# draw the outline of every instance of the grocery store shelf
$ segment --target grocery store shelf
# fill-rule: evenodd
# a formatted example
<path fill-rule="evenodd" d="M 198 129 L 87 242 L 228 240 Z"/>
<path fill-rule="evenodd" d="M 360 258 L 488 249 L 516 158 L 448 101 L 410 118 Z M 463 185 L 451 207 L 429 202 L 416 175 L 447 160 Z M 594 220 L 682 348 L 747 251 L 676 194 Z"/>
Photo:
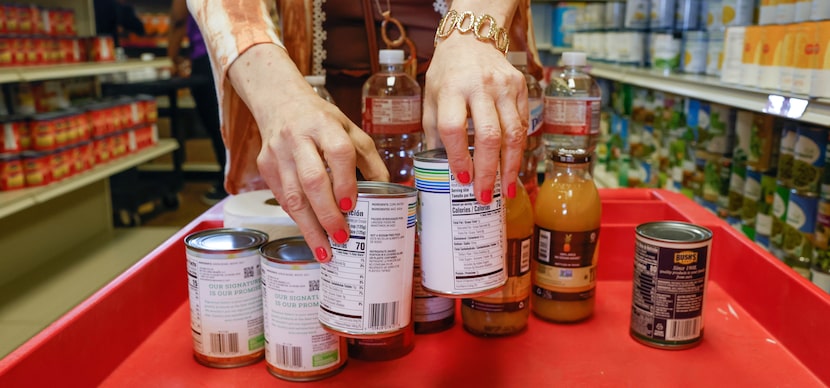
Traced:
<path fill-rule="evenodd" d="M 0 69 L 0 83 L 41 81 L 46 80 L 99 75 L 106 74 L 130 71 L 150 67 L 155 68 L 172 66 L 172 62 L 167 58 L 157 58 L 152 60 L 146 61 L 135 59 L 113 62 L 92 62 L 76 64 L 65 64 L 34 66 L 24 66 L 4 68 Z"/>
<path fill-rule="evenodd" d="M 622 82 L 633 85 L 718 103 L 749 111 L 779 115 L 804 122 L 819 125 L 826 125 L 830 120 L 830 99 L 815 99 L 802 95 L 722 83 L 719 78 L 710 76 L 687 74 L 665 74 L 647 69 L 629 67 L 592 62 L 590 72 L 594 77 L 601 78 Z M 797 101 L 808 104 L 802 114 L 792 109 L 788 112 L 779 112 L 777 104 L 771 104 L 775 99 Z"/>
<path fill-rule="evenodd" d="M 160 139 L 158 144 L 130 155 L 96 166 L 90 170 L 60 181 L 44 186 L 4 192 L 0 192 L 0 219 L 25 209 L 50 200 L 92 183 L 109 177 L 117 173 L 128 169 L 170 152 L 178 148 L 178 143 L 172 139 Z"/>
<path fill-rule="evenodd" d="M 568 47 L 553 46 L 549 44 L 537 44 L 537 50 L 542 51 L 546 51 L 552 54 L 560 54 L 572 49 Z"/>
<path fill-rule="evenodd" d="M 607 172 L 604 165 L 599 164 L 595 166 L 592 174 L 594 178 L 595 183 L 598 188 L 619 188 L 618 177 L 614 174 Z"/>

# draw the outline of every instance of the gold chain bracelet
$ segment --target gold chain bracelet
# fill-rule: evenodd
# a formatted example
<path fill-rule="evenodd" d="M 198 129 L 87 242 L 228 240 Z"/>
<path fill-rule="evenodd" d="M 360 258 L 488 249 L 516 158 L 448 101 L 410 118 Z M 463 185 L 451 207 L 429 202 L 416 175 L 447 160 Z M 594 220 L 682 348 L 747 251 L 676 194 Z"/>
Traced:
<path fill-rule="evenodd" d="M 450 10 L 440 21 L 436 32 L 435 41 L 436 46 L 441 40 L 447 37 L 456 29 L 461 33 L 467 33 L 472 31 L 477 39 L 485 42 L 489 41 L 493 43 L 495 47 L 506 55 L 508 51 L 509 43 L 509 38 L 507 30 L 498 26 L 495 19 L 491 16 L 487 14 L 477 17 L 472 11 L 467 11 L 460 13 L 455 10 Z"/>

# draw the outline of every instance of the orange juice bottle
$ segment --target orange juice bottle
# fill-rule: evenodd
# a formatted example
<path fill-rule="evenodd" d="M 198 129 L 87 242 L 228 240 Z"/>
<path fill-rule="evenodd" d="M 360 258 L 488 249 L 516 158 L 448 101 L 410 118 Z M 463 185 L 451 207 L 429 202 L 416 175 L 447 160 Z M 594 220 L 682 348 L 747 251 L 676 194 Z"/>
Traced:
<path fill-rule="evenodd" d="M 517 181 L 516 197 L 505 199 L 506 213 L 507 252 L 506 265 L 509 277 L 503 288 L 496 292 L 485 296 L 469 299 L 462 299 L 461 312 L 464 328 L 472 334 L 482 336 L 504 336 L 519 333 L 527 327 L 530 308 L 530 264 L 533 247 L 532 240 L 534 229 L 533 207 L 528 193 L 521 181 Z"/>
<path fill-rule="evenodd" d="M 539 318 L 556 322 L 574 322 L 586 319 L 592 315 L 595 303 L 596 272 L 600 226 L 601 207 L 599 195 L 590 172 L 591 155 L 582 150 L 559 150 L 552 153 L 548 162 L 545 180 L 541 185 L 535 208 L 535 237 L 537 245 L 537 254 L 532 263 L 532 288 L 531 309 Z"/>

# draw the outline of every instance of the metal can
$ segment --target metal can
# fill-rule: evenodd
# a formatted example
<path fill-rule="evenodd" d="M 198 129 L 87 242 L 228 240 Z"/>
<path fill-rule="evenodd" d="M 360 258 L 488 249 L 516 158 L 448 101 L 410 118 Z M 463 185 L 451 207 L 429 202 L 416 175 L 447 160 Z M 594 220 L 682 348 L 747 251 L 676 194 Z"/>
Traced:
<path fill-rule="evenodd" d="M 666 30 L 670 29 L 674 26 L 675 12 L 675 0 L 651 0 L 649 16 L 649 28 L 652 30 Z"/>
<path fill-rule="evenodd" d="M 680 30 L 684 31 L 691 30 L 698 30 L 701 26 L 701 0 L 676 0 L 675 17 L 674 26 L 675 30 Z"/>
<path fill-rule="evenodd" d="M 826 150 L 828 143 L 828 134 L 825 128 L 800 125 L 797 130 L 797 137 L 793 148 L 794 154 L 794 159 L 791 172 L 792 178 L 792 187 L 802 192 L 819 193 L 825 167 Z"/>
<path fill-rule="evenodd" d="M 705 74 L 720 76 L 724 57 L 724 31 L 708 31 L 707 51 L 706 58 L 706 67 Z"/>
<path fill-rule="evenodd" d="M 782 260 L 784 257 L 783 244 L 784 230 L 786 226 L 786 216 L 789 203 L 790 193 L 790 189 L 785 182 L 778 181 L 774 193 L 772 211 L 772 227 L 770 237 L 770 250 L 772 254 Z"/>
<path fill-rule="evenodd" d="M 641 30 L 646 30 L 649 28 L 650 16 L 650 12 L 651 0 L 626 0 L 624 26 L 626 29 Z"/>
<path fill-rule="evenodd" d="M 656 33 L 651 35 L 651 49 L 652 53 L 651 60 L 651 64 L 652 68 L 667 73 L 678 71 L 680 68 L 682 40 L 680 34 L 668 33 Z"/>
<path fill-rule="evenodd" d="M 799 258 L 804 257 L 812 260 L 814 248 L 813 242 L 815 237 L 816 224 L 818 213 L 818 197 L 815 193 L 801 192 L 793 188 L 790 193 L 787 209 L 785 225 L 783 233 L 783 247 L 785 258 Z"/>
<path fill-rule="evenodd" d="M 351 232 L 349 240 L 342 244 L 331 241 L 333 256 L 331 261 L 321 265 L 321 296 L 319 319 L 324 328 L 346 337 L 363 338 L 376 338 L 393 336 L 399 333 L 410 324 L 411 316 L 417 197 L 417 191 L 411 187 L 390 183 L 358 181 L 358 194 L 355 208 L 345 215 Z"/>
<path fill-rule="evenodd" d="M 329 377 L 340 372 L 348 360 L 346 339 L 325 330 L 318 320 L 320 280 L 320 265 L 302 237 L 286 237 L 267 243 L 260 248 L 261 258 L 265 353 L 266 367 L 269 372 L 279 378 L 291 381 L 312 381 Z"/>
<path fill-rule="evenodd" d="M 261 276 L 259 247 L 269 240 L 267 234 L 257 230 L 242 228 L 216 228 L 193 233 L 185 237 L 192 335 L 195 361 L 210 367 L 227 368 L 243 366 L 259 361 L 264 356 L 264 344 Z"/>
<path fill-rule="evenodd" d="M 450 171 L 445 149 L 435 149 L 416 154 L 414 158 L 415 179 L 419 200 L 419 227 L 422 274 L 422 285 L 427 291 L 437 295 L 459 298 L 482 296 L 498 289 L 507 282 L 507 272 L 505 268 L 506 252 L 506 215 L 500 189 L 500 180 L 497 175 L 491 203 L 482 205 L 475 198 L 472 184 L 467 185 L 460 183 Z"/>
<path fill-rule="evenodd" d="M 708 40 L 707 32 L 703 31 L 685 31 L 683 34 L 683 62 L 682 69 L 684 73 L 698 74 L 702 74 L 706 72 L 707 49 Z"/>
<path fill-rule="evenodd" d="M 635 257 L 630 335 L 636 340 L 648 346 L 664 349 L 685 349 L 700 344 L 704 332 L 703 309 L 712 237 L 712 232 L 705 227 L 678 221 L 659 221 L 642 224 L 636 227 Z M 674 301 L 665 307 L 661 301 Z"/>
<path fill-rule="evenodd" d="M 617 1 L 615 2 L 606 2 L 605 4 L 604 21 L 603 26 L 605 30 L 610 30 L 623 29 L 625 22 L 625 3 L 621 1 Z"/>

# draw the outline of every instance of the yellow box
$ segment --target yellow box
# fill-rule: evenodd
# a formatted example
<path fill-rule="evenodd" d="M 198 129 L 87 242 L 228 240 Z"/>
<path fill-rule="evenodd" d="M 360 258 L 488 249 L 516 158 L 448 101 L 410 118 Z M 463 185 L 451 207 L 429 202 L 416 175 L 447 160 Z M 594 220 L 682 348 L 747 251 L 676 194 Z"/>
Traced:
<path fill-rule="evenodd" d="M 820 22 L 797 23 L 794 38 L 794 53 L 793 62 L 794 66 L 793 77 L 793 81 L 791 91 L 798 94 L 809 94 L 811 91 L 811 85 L 813 72 L 818 66 L 818 33 L 817 29 Z"/>
<path fill-rule="evenodd" d="M 827 47 L 830 45 L 830 21 L 817 22 L 816 34 L 817 32 L 817 46 L 811 47 L 811 52 L 815 52 L 815 66 L 812 76 L 810 97 L 830 97 L 830 48 Z"/>
<path fill-rule="evenodd" d="M 783 44 L 787 27 L 784 25 L 768 25 L 760 27 L 762 30 L 763 39 L 761 43 L 761 55 L 759 60 L 760 66 L 760 87 L 779 90 L 781 82 L 781 68 L 783 64 Z"/>
<path fill-rule="evenodd" d="M 780 91 L 791 92 L 793 85 L 793 78 L 795 58 L 795 37 L 799 28 L 800 28 L 798 24 L 790 24 L 785 26 L 784 38 L 782 42 L 782 53 L 780 73 Z"/>
<path fill-rule="evenodd" d="M 769 26 L 747 26 L 745 30 L 741 63 L 742 73 L 740 84 L 751 86 L 757 86 L 760 75 L 760 61 L 763 48 L 764 34 L 764 30 Z"/>

